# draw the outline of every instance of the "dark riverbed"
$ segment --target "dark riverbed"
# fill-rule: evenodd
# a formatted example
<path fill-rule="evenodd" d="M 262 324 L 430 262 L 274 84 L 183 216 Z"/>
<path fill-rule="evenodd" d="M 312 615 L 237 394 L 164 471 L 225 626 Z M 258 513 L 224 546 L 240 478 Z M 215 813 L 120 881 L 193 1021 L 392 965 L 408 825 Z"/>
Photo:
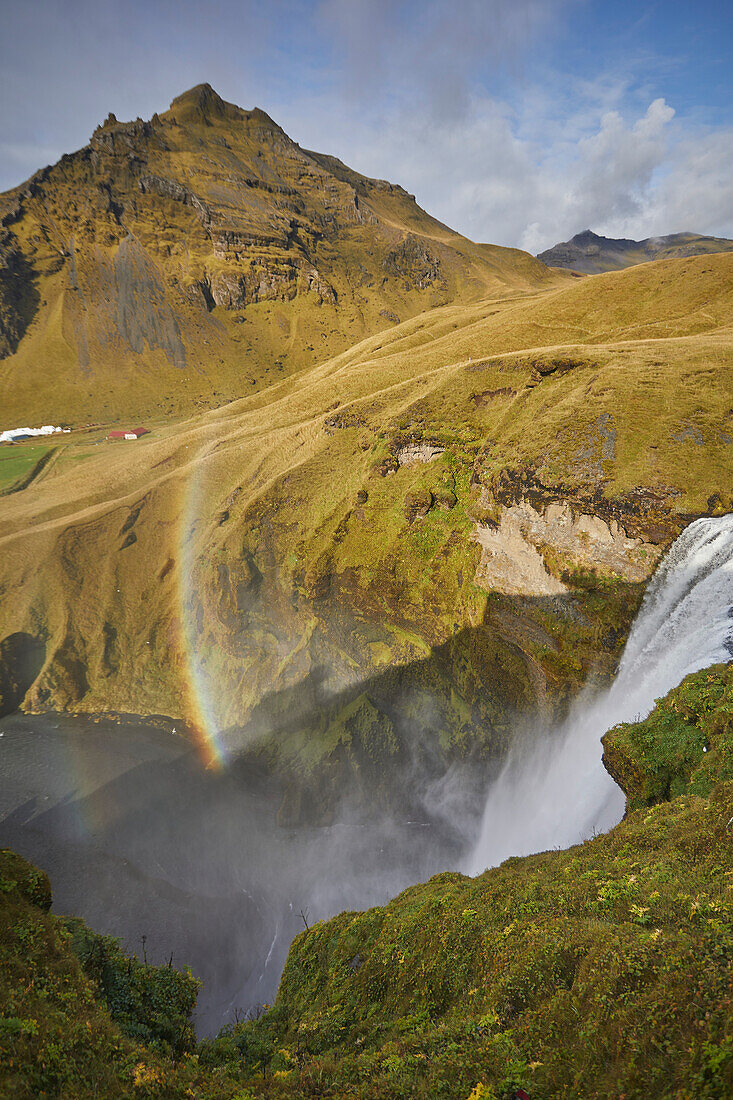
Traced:
<path fill-rule="evenodd" d="M 334 823 L 326 827 L 281 828 L 276 822 L 281 793 L 274 778 L 240 761 L 224 772 L 206 771 L 191 744 L 168 732 L 138 724 L 99 723 L 71 717 L 14 715 L 0 721 L 0 844 L 13 848 L 50 874 L 55 912 L 82 916 L 95 930 L 121 937 L 128 949 L 141 956 L 144 940 L 148 961 L 188 964 L 204 984 L 199 997 L 198 1027 L 201 1034 L 215 1032 L 239 1011 L 273 1000 L 290 941 L 304 926 L 301 910 L 310 923 L 339 911 L 380 904 L 406 886 L 457 863 L 460 843 L 453 831 L 438 825 L 439 818 L 407 821 L 351 810 L 347 791 Z"/>

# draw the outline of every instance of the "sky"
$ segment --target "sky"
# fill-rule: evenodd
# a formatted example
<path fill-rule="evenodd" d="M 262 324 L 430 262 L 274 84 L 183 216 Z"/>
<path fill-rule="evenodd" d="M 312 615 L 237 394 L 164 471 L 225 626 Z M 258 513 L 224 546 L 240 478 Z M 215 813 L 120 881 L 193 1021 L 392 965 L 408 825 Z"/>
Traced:
<path fill-rule="evenodd" d="M 245 108 L 261 107 L 302 146 L 333 154 L 362 173 L 402 184 L 432 214 L 472 239 L 538 251 L 588 228 L 605 235 L 641 238 L 688 230 L 733 238 L 733 4 L 721 0 L 198 0 L 0 0 L 0 191 L 17 185 L 39 168 L 86 144 L 93 130 L 112 110 L 121 121 L 165 110 L 173 97 L 197 83 L 209 82 L 222 97 Z"/>

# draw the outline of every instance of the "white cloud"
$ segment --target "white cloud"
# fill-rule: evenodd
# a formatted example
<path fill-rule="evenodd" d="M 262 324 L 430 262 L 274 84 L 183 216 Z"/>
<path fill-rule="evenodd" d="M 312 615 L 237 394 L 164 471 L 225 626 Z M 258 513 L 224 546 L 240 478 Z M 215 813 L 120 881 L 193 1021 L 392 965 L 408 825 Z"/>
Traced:
<path fill-rule="evenodd" d="M 733 133 L 703 128 L 697 120 L 675 114 L 675 103 L 643 90 L 655 59 L 646 54 L 603 68 L 603 45 L 598 46 L 598 71 L 591 80 L 576 71 L 570 59 L 553 69 L 546 62 L 553 40 L 583 6 L 583 0 L 326 0 L 311 8 L 290 0 L 217 0 L 213 18 L 203 20 L 195 0 L 162 0 L 148 10 L 142 0 L 77 0 L 70 18 L 64 0 L 36 0 L 35 4 L 9 6 L 7 35 L 0 39 L 0 95 L 9 105 L 0 123 L 0 186 L 12 186 L 37 168 L 82 144 L 111 109 L 121 118 L 163 110 L 172 97 L 198 81 L 210 80 L 221 94 L 247 107 L 262 105 L 301 145 L 337 155 L 360 172 L 401 182 L 436 217 L 474 239 L 540 250 L 587 227 L 609 235 L 641 237 L 688 229 L 733 236 Z"/>
<path fill-rule="evenodd" d="M 733 128 L 701 135 L 684 135 L 675 147 L 665 166 L 665 174 L 649 197 L 646 219 L 651 234 L 667 232 L 666 226 L 673 226 L 678 232 L 690 229 L 733 238 Z"/>
<path fill-rule="evenodd" d="M 587 228 L 612 236 L 644 237 L 688 229 L 733 236 L 733 191 L 729 183 L 733 166 L 733 143 L 730 132 L 702 133 L 678 121 L 673 106 L 658 97 L 635 115 L 607 104 L 623 98 L 623 85 L 605 79 L 576 100 L 572 111 L 530 90 L 526 95 L 533 111 L 531 127 L 523 114 L 489 97 L 470 95 L 460 116 L 444 119 L 416 114 L 413 102 L 403 102 L 384 118 L 362 113 L 356 121 L 329 97 L 300 104 L 297 111 L 283 109 L 293 136 L 306 135 L 308 147 L 328 148 L 359 171 L 402 183 L 430 213 L 475 240 L 518 246 L 536 253 Z M 545 112 L 550 141 L 543 143 L 541 109 Z"/>

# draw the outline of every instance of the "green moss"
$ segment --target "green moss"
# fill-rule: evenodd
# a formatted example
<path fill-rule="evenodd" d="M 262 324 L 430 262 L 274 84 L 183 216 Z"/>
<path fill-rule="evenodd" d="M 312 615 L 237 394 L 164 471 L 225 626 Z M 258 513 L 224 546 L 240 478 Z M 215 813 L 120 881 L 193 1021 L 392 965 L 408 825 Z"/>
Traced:
<path fill-rule="evenodd" d="M 625 791 L 631 809 L 647 806 L 686 793 L 707 796 L 717 783 L 733 779 L 733 665 L 719 665 L 690 676 L 658 703 L 644 722 L 622 724 L 607 733 L 603 739 L 606 765 Z"/>
<path fill-rule="evenodd" d="M 50 892 L 46 876 L 10 851 L 0 850 L 0 1095 L 18 1100 L 56 1097 L 65 1100 L 128 1097 L 166 1097 L 172 1100 L 231 1098 L 242 1088 L 228 1071 L 217 1078 L 201 1073 L 193 1046 L 190 1018 L 198 984 L 187 974 L 164 967 L 149 967 L 123 955 L 114 941 L 94 934 L 79 921 L 68 922 L 49 914 Z"/>

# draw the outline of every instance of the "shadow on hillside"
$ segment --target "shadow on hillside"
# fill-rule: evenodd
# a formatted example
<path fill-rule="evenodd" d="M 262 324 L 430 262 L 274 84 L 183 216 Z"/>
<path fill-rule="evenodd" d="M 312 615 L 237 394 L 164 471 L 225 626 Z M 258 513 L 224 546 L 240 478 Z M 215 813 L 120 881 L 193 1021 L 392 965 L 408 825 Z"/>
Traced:
<path fill-rule="evenodd" d="M 120 725 L 54 715 L 16 715 L 2 724 L 13 733 L 3 739 L 0 802 L 13 808 L 0 815 L 0 838 L 51 874 L 56 911 L 81 915 L 98 931 L 120 936 L 140 955 L 144 935 L 150 961 L 189 964 L 204 983 L 197 1010 L 200 1032 L 213 1033 L 239 1010 L 273 999 L 291 939 L 306 924 L 341 911 L 375 906 L 433 874 L 461 866 L 479 828 L 486 790 L 520 724 L 545 721 L 538 687 L 542 650 L 555 644 L 540 618 L 574 624 L 580 611 L 572 599 L 534 601 L 494 600 L 482 625 L 460 631 L 421 659 L 386 669 L 335 693 L 329 687 L 329 669 L 322 663 L 295 685 L 264 697 L 245 729 L 227 731 L 231 747 L 241 746 L 228 769 L 205 769 L 191 744 L 139 721 Z M 585 648 L 594 651 L 588 631 Z"/>
<path fill-rule="evenodd" d="M 255 709 L 247 726 L 226 731 L 225 739 L 235 757 L 232 767 L 247 769 L 256 763 L 266 766 L 285 785 L 279 820 L 282 825 L 329 823 L 335 818 L 343 791 L 348 790 L 367 816 L 375 811 L 425 813 L 426 791 L 440 804 L 458 786 L 464 809 L 457 817 L 472 818 L 484 800 L 486 785 L 497 771 L 516 729 L 540 723 L 546 727 L 563 717 L 573 696 L 593 673 L 608 681 L 619 656 L 632 619 L 614 626 L 587 620 L 576 597 L 494 598 L 480 626 L 462 629 L 421 659 L 388 668 L 334 693 L 327 665 L 321 664 L 292 686 L 266 695 Z M 446 816 L 455 821 L 458 810 L 454 805 Z"/>
<path fill-rule="evenodd" d="M 0 358 L 15 353 L 26 331 L 35 317 L 41 301 L 38 285 L 38 275 L 20 251 L 11 251 L 4 267 L 0 271 Z"/>
<path fill-rule="evenodd" d="M 45 658 L 45 644 L 38 638 L 23 632 L 16 632 L 8 636 L 0 642 L 0 717 L 10 714 L 19 707 L 25 695 L 41 671 Z"/>

